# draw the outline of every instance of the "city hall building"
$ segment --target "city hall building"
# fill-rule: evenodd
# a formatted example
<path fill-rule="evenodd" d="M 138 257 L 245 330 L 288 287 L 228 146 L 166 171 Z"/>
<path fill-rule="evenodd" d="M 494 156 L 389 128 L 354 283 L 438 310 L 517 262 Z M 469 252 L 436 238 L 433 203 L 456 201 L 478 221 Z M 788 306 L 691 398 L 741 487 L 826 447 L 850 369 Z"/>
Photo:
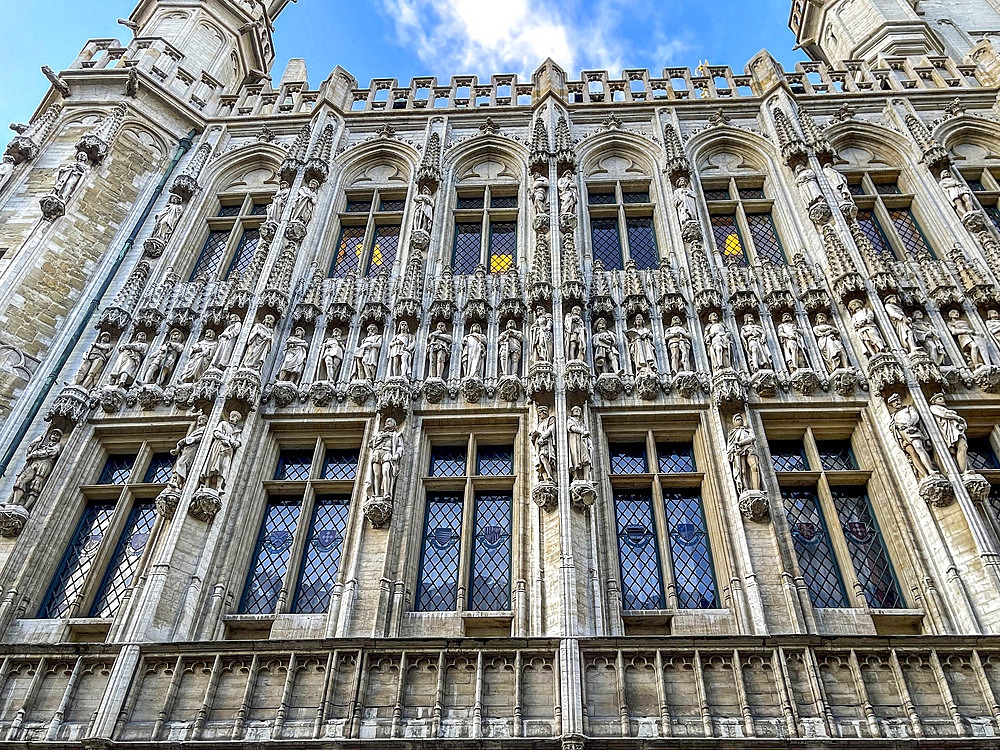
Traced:
<path fill-rule="evenodd" d="M 274 71 L 273 24 L 296 22 L 287 0 L 140 0 L 120 39 L 91 39 L 66 71 L 42 70 L 52 84 L 29 123 L 15 125 L 0 165 L 0 732 L 6 745 L 90 748 L 206 746 L 551 749 L 757 747 L 998 747 L 1000 727 L 1000 11 L 994 1 L 795 0 L 789 22 L 810 61 L 786 70 L 763 50 L 738 71 L 725 66 L 569 72 L 547 59 L 527 81 L 508 74 L 359 82 L 341 67 L 313 86 L 300 59 Z"/>

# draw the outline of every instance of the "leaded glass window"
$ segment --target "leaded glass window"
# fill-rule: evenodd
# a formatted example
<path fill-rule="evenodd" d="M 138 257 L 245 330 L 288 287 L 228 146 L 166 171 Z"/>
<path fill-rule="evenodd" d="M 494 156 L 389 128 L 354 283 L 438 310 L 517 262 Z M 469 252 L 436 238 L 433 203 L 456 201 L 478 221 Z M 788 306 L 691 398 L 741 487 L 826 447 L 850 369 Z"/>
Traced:
<path fill-rule="evenodd" d="M 218 267 L 224 254 L 230 231 L 210 231 L 190 277 L 192 281 L 201 275 L 212 276 Z"/>
<path fill-rule="evenodd" d="M 650 202 L 649 190 L 643 191 L 623 191 L 622 197 L 625 204 L 641 204 Z"/>
<path fill-rule="evenodd" d="M 748 214 L 747 219 L 757 256 L 760 261 L 766 261 L 777 264 L 785 264 L 785 259 L 773 220 L 770 213 Z"/>
<path fill-rule="evenodd" d="M 780 265 L 786 262 L 778 232 L 771 214 L 771 205 L 762 186 L 742 184 L 731 178 L 729 187 L 715 186 L 705 189 L 703 193 L 708 205 L 712 232 L 717 251 L 727 266 L 747 267 L 752 263 L 770 262 Z"/>
<path fill-rule="evenodd" d="M 820 608 L 848 606 L 839 570 L 824 520 L 814 490 L 783 488 L 782 495 L 786 515 L 800 569 L 814 606 Z"/>
<path fill-rule="evenodd" d="M 974 470 L 979 471 L 1000 469 L 1000 463 L 991 445 L 989 437 L 982 437 L 978 438 L 969 438 L 967 453 L 968 465 Z"/>
<path fill-rule="evenodd" d="M 738 189 L 738 193 L 741 199 L 746 200 L 762 200 L 766 198 L 764 191 L 762 187 L 750 187 L 740 186 Z"/>
<path fill-rule="evenodd" d="M 405 208 L 406 198 L 398 194 L 383 195 L 381 191 L 375 191 L 374 195 L 348 195 L 344 211 L 340 214 L 341 228 L 337 243 L 333 249 L 329 275 L 335 278 L 342 278 L 351 273 L 359 275 L 370 276 L 384 272 L 391 273 L 397 256 L 401 232 L 399 213 Z"/>
<path fill-rule="evenodd" d="M 870 606 L 880 608 L 901 608 L 904 604 L 879 529 L 874 517 L 866 492 L 860 487 L 832 488 L 832 496 L 858 581 Z"/>
<path fill-rule="evenodd" d="M 325 451 L 322 479 L 334 479 L 350 480 L 356 478 L 358 458 L 357 450 L 351 449 L 330 448 Z"/>
<path fill-rule="evenodd" d="M 626 260 L 631 260 L 640 269 L 658 268 L 659 256 L 654 221 L 651 211 L 651 194 L 649 189 L 616 183 L 612 185 L 588 185 L 587 200 L 589 212 L 592 254 L 595 260 L 600 260 L 606 270 L 620 270 L 624 268 Z"/>
<path fill-rule="evenodd" d="M 512 548 L 511 533 L 512 498 L 510 492 L 490 492 L 478 494 L 475 499 L 475 508 L 469 605 L 471 611 L 500 611 L 510 609 L 510 577 Z"/>
<path fill-rule="evenodd" d="M 163 452 L 153 454 L 142 483 L 151 484 L 160 484 L 168 482 L 172 474 L 174 462 L 174 456 L 169 453 Z"/>
<path fill-rule="evenodd" d="M 874 183 L 877 193 L 884 195 L 897 195 L 901 194 L 898 184 L 894 181 L 878 181 Z"/>
<path fill-rule="evenodd" d="M 659 469 L 660 473 L 680 473 L 696 471 L 695 462 L 691 443 L 669 443 L 661 442 L 656 444 L 656 448 L 658 456 Z"/>
<path fill-rule="evenodd" d="M 382 199 L 380 206 L 380 212 L 403 212 L 405 205 L 405 199 Z"/>
<path fill-rule="evenodd" d="M 271 197 L 245 195 L 241 198 L 226 197 L 216 216 L 207 221 L 209 232 L 191 272 L 190 280 L 203 276 L 209 280 L 221 277 L 228 279 L 243 273 L 249 268 L 260 239 L 259 228 L 264 221 Z M 226 249 L 232 249 L 232 257 L 228 257 Z"/>
<path fill-rule="evenodd" d="M 611 473 L 618 474 L 648 473 L 648 469 L 645 445 L 641 443 L 609 443 L 609 450 Z"/>
<path fill-rule="evenodd" d="M 460 274 L 469 274 L 473 273 L 480 260 L 481 250 L 481 224 L 477 222 L 456 223 L 452 264 L 453 272 Z"/>
<path fill-rule="evenodd" d="M 306 481 L 309 477 L 312 458 L 312 450 L 284 450 L 280 453 L 274 479 L 284 481 Z"/>
<path fill-rule="evenodd" d="M 456 203 L 456 209 L 482 209 L 484 206 L 484 199 L 482 195 L 476 195 L 474 196 L 458 196 Z"/>
<path fill-rule="evenodd" d="M 490 207 L 493 208 L 516 208 L 518 204 L 517 195 L 501 196 L 495 196 L 491 196 Z"/>
<path fill-rule="evenodd" d="M 238 216 L 240 212 L 241 204 L 225 205 L 221 206 L 217 216 L 222 217 L 231 217 Z"/>
<path fill-rule="evenodd" d="M 74 606 L 79 606 L 82 591 L 99 549 L 110 526 L 116 505 L 114 501 L 87 504 L 58 570 L 49 588 L 39 612 L 38 618 L 60 618 L 66 616 Z"/>
<path fill-rule="evenodd" d="M 463 506 L 464 501 L 461 494 L 451 493 L 433 493 L 428 496 L 417 600 L 417 609 L 421 611 L 447 611 L 456 609 L 459 571 Z"/>
<path fill-rule="evenodd" d="M 127 483 L 136 459 L 136 454 L 113 454 L 108 456 L 97 483 L 101 485 L 123 485 Z"/>
<path fill-rule="evenodd" d="M 492 222 L 490 226 L 490 258 L 488 266 L 489 273 L 494 274 L 504 273 L 514 267 L 516 262 L 516 222 Z"/>
<path fill-rule="evenodd" d="M 901 257 L 905 259 L 933 256 L 933 252 L 912 211 L 913 196 L 903 194 L 894 175 L 888 178 L 884 173 L 870 172 L 850 177 L 852 183 L 858 179 L 865 188 L 856 200 L 858 206 L 857 221 L 862 233 L 877 254 L 891 258 Z"/>
<path fill-rule="evenodd" d="M 437 477 L 453 477 L 464 476 L 466 472 L 466 446 L 462 445 L 456 446 L 447 445 L 443 446 L 435 446 L 431 452 L 431 465 L 430 476 Z"/>
<path fill-rule="evenodd" d="M 725 187 L 719 188 L 705 188 L 703 192 L 706 201 L 728 201 L 730 197 L 729 189 Z"/>
<path fill-rule="evenodd" d="M 478 449 L 477 462 L 477 474 L 483 476 L 514 476 L 514 464 L 513 445 L 479 445 Z"/>
<path fill-rule="evenodd" d="M 651 269 L 657 267 L 659 259 L 652 217 L 627 217 L 626 222 L 630 255 L 639 269 Z"/>
<path fill-rule="evenodd" d="M 316 497 L 292 612 L 301 613 L 320 613 L 327 610 L 340 564 L 350 505 L 350 495 L 325 495 Z"/>
<path fill-rule="evenodd" d="M 986 206 L 986 212 L 991 221 L 994 225 L 997 230 L 1000 231 L 1000 209 L 996 206 Z"/>
<path fill-rule="evenodd" d="M 247 229 L 243 234 L 237 247 L 237 249 L 226 275 L 227 279 L 241 275 L 246 272 L 251 265 L 254 255 L 259 244 L 260 234 L 258 229 Z"/>
<path fill-rule="evenodd" d="M 616 218 L 596 218 L 591 221 L 593 251 L 595 260 L 600 260 L 607 270 L 619 270 L 623 268 L 622 256 L 618 231 L 618 223 Z"/>
<path fill-rule="evenodd" d="M 892 209 L 889 214 L 907 255 L 912 258 L 916 258 L 930 254 L 930 249 L 927 244 L 922 232 L 913 215 L 909 209 Z"/>
<path fill-rule="evenodd" d="M 141 502 L 135 504 L 130 513 L 123 531 L 118 540 L 116 548 L 90 613 L 91 617 L 109 618 L 115 615 L 132 585 L 142 557 L 149 542 L 151 533 L 156 517 L 155 502 Z"/>
<path fill-rule="evenodd" d="M 494 186 L 487 186 L 473 194 L 459 195 L 456 199 L 453 247 L 451 265 L 455 274 L 472 274 L 481 263 L 490 274 L 502 274 L 517 266 L 517 233 L 518 197 L 516 193 L 494 193 Z M 514 189 L 511 187 L 499 187 L 500 191 Z"/>
<path fill-rule="evenodd" d="M 724 260 L 728 264 L 733 264 L 739 266 L 748 266 L 748 260 L 736 221 L 736 214 L 711 214 L 711 220 L 712 230 L 716 245 Z"/>
<path fill-rule="evenodd" d="M 400 224 L 385 224 L 376 226 L 368 274 L 373 275 L 383 271 L 390 271 L 395 260 L 400 236 Z"/>
<path fill-rule="evenodd" d="M 265 203 L 264 202 L 254 203 L 252 206 L 250 213 L 253 216 L 265 215 L 270 205 L 270 201 Z"/>
<path fill-rule="evenodd" d="M 772 441 L 768 445 L 772 456 L 774 471 L 783 472 L 808 471 L 808 466 L 806 460 L 804 448 L 802 441 L 788 440 Z"/>
<path fill-rule="evenodd" d="M 675 589 L 679 607 L 701 609 L 718 607 L 718 598 L 714 575 L 710 546 L 699 491 L 695 488 L 671 488 L 663 490 L 664 504 Z"/>
<path fill-rule="evenodd" d="M 828 471 L 848 471 L 857 470 L 858 466 L 853 454 L 849 440 L 817 440 L 817 446 L 823 470 Z"/>
<path fill-rule="evenodd" d="M 893 255 L 880 223 L 874 215 L 872 211 L 859 209 L 857 217 L 857 221 L 864 235 L 871 244 L 877 254 L 889 257 Z"/>
<path fill-rule="evenodd" d="M 240 613 L 255 614 L 274 613 L 288 567 L 290 554 L 301 508 L 301 499 L 272 499 L 268 503 L 260 531 L 250 571 L 239 609 Z"/>
<path fill-rule="evenodd" d="M 596 192 L 592 190 L 588 192 L 588 201 L 589 205 L 613 205 L 615 202 L 615 192 Z"/>
<path fill-rule="evenodd" d="M 652 500 L 647 490 L 615 490 L 614 499 L 622 589 L 623 609 L 628 610 L 640 610 L 661 609 L 665 607 L 660 568 L 660 562 L 653 515 Z"/>

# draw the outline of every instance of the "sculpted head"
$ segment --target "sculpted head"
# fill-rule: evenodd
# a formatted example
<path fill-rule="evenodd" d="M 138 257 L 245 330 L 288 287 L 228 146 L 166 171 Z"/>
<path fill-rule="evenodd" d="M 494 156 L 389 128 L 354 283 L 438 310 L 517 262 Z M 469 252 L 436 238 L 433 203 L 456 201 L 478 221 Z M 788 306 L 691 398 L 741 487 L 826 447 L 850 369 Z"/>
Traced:
<path fill-rule="evenodd" d="M 899 393 L 893 393 L 887 398 L 886 403 L 894 412 L 902 408 L 903 404 L 902 398 Z"/>
<path fill-rule="evenodd" d="M 946 404 L 944 394 L 941 392 L 937 392 L 932 395 L 930 399 L 930 403 L 936 405 L 945 406 Z"/>

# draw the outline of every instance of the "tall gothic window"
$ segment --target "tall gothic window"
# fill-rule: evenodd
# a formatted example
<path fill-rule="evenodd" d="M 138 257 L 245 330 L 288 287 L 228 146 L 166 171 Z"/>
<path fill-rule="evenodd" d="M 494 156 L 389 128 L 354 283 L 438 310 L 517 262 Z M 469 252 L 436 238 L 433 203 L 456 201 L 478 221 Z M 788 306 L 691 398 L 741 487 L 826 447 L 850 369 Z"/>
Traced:
<path fill-rule="evenodd" d="M 712 555 L 701 497 L 701 475 L 697 471 L 691 442 L 659 442 L 649 432 L 642 441 L 610 442 L 608 446 L 624 610 L 715 608 L 719 606 Z"/>
<path fill-rule="evenodd" d="M 633 260 L 639 269 L 649 269 L 659 267 L 659 258 L 653 218 L 653 208 L 649 184 L 630 184 L 617 181 L 613 183 L 593 183 L 588 185 L 588 200 L 593 256 L 595 260 L 600 260 L 606 269 L 623 269 L 626 260 Z"/>
<path fill-rule="evenodd" d="M 139 450 L 114 452 L 108 455 L 95 484 L 81 488 L 88 499 L 63 558 L 44 598 L 38 618 L 80 617 L 110 618 L 115 616 L 130 594 L 148 547 L 156 518 L 155 497 L 162 490 L 172 471 L 173 457 L 165 448 L 143 445 Z"/>
<path fill-rule="evenodd" d="M 460 190 L 457 197 L 454 215 L 454 236 L 451 263 L 454 274 L 472 274 L 480 263 L 492 274 L 505 273 L 517 264 L 517 227 L 518 205 L 517 186 L 512 184 Z"/>
<path fill-rule="evenodd" d="M 239 608 L 240 613 L 255 614 L 290 613 L 321 613 L 327 610 L 340 566 L 358 460 L 358 449 L 329 446 L 319 440 L 312 448 L 281 450 L 272 480 L 266 484 L 268 498 Z"/>
<path fill-rule="evenodd" d="M 813 604 L 816 608 L 845 607 L 900 608 L 905 606 L 867 491 L 868 472 L 859 469 L 849 438 L 816 437 L 810 428 L 801 438 L 770 441 L 769 448 L 798 565 Z"/>
<path fill-rule="evenodd" d="M 786 263 L 786 259 L 771 212 L 773 203 L 766 195 L 761 178 L 732 178 L 721 182 L 707 180 L 703 187 L 704 196 L 708 204 L 713 237 L 719 254 L 727 265 L 746 266 L 754 262 Z"/>
<path fill-rule="evenodd" d="M 911 208 L 914 196 L 902 193 L 896 173 L 864 172 L 860 174 L 847 175 L 851 191 L 858 208 L 857 221 L 863 233 L 878 254 L 891 258 L 907 259 L 925 255 L 933 255 L 931 248 Z"/>
<path fill-rule="evenodd" d="M 342 278 L 351 272 L 361 275 L 374 275 L 383 271 L 391 273 L 399 247 L 402 217 L 406 199 L 405 193 L 397 189 L 362 193 L 349 192 L 344 210 L 340 215 L 341 230 L 334 251 L 329 275 Z"/>
<path fill-rule="evenodd" d="M 482 435 L 473 435 L 461 443 L 435 445 L 431 448 L 428 471 L 425 477 L 426 503 L 419 564 L 416 609 L 420 611 L 511 611 L 511 578 L 513 547 L 513 493 L 515 477 L 513 441 Z"/>
<path fill-rule="evenodd" d="M 963 170 L 963 175 L 969 187 L 975 195 L 996 228 L 1000 232 L 1000 208 L 997 203 L 1000 199 L 1000 180 L 997 175 L 989 170 L 981 169 L 979 170 Z"/>
<path fill-rule="evenodd" d="M 237 195 L 222 197 L 217 215 L 207 218 L 208 233 L 191 274 L 191 280 L 203 274 L 210 280 L 218 278 L 227 279 L 239 275 L 249 267 L 260 240 L 259 226 L 265 221 L 270 195 Z"/>

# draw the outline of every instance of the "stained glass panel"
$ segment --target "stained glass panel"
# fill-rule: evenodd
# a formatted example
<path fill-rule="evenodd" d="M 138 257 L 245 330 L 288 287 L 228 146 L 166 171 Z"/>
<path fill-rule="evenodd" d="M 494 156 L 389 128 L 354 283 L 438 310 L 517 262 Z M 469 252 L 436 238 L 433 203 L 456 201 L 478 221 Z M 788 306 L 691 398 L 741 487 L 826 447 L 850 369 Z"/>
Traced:
<path fill-rule="evenodd" d="M 343 277 L 352 271 L 357 271 L 360 265 L 360 259 L 363 253 L 365 229 L 363 226 L 343 226 L 331 270 L 330 275 L 334 277 Z"/>
<path fill-rule="evenodd" d="M 724 188 L 707 188 L 703 191 L 705 199 L 708 201 L 730 200 L 729 188 L 722 187 Z"/>
<path fill-rule="evenodd" d="M 132 585 L 142 557 L 150 538 L 150 534 L 156 517 L 155 502 L 138 503 L 132 508 L 123 531 L 119 539 L 114 553 L 90 613 L 91 617 L 109 618 L 115 615 Z"/>
<path fill-rule="evenodd" d="M 247 229 L 242 235 L 237 248 L 226 275 L 227 279 L 243 274 L 250 266 L 253 260 L 254 255 L 259 244 L 260 236 L 259 230 L 255 229 Z"/>
<path fill-rule="evenodd" d="M 665 605 L 660 570 L 660 563 L 653 516 L 652 502 L 648 491 L 632 490 L 617 490 L 614 496 L 622 588 L 623 609 L 628 610 L 662 609 Z"/>
<path fill-rule="evenodd" d="M 748 214 L 747 219 L 757 256 L 758 261 L 782 264 L 786 262 L 773 220 L 770 212 L 760 214 Z"/>
<path fill-rule="evenodd" d="M 86 506 L 66 552 L 39 611 L 38 618 L 60 618 L 66 615 L 74 604 L 78 604 L 78 599 L 104 537 L 110 525 L 115 508 L 115 502 L 94 503 Z"/>
<path fill-rule="evenodd" d="M 511 531 L 512 499 L 510 492 L 490 492 L 476 496 L 470 589 L 468 609 L 475 611 L 501 611 L 510 609 Z"/>
<path fill-rule="evenodd" d="M 208 277 L 213 276 L 223 256 L 230 232 L 228 229 L 224 231 L 210 231 L 190 277 L 191 281 L 202 274 Z"/>
<path fill-rule="evenodd" d="M 701 502 L 700 491 L 695 488 L 671 488 L 664 490 L 664 503 L 676 594 L 679 607 L 695 609 L 717 608 L 718 602 L 711 553 Z"/>
<path fill-rule="evenodd" d="M 857 470 L 858 466 L 853 454 L 849 440 L 825 440 L 816 442 L 821 461 L 822 469 L 826 471 L 844 471 Z"/>
<path fill-rule="evenodd" d="M 281 481 L 306 481 L 309 476 L 312 458 L 312 450 L 284 450 L 280 452 L 274 479 Z"/>
<path fill-rule="evenodd" d="M 969 467 L 977 471 L 982 470 L 1000 469 L 1000 464 L 988 437 L 982 437 L 980 438 L 969 438 L 967 455 Z"/>
<path fill-rule="evenodd" d="M 136 458 L 136 454 L 113 454 L 109 455 L 100 475 L 97 483 L 101 485 L 122 485 L 127 483 Z"/>
<path fill-rule="evenodd" d="M 611 470 L 612 474 L 648 473 L 645 444 L 640 442 L 634 443 L 608 443 Z"/>
<path fill-rule="evenodd" d="M 395 260 L 400 234 L 400 225 L 377 225 L 375 230 L 368 275 L 370 276 L 383 271 L 391 272 L 392 267 Z"/>
<path fill-rule="evenodd" d="M 341 560 L 343 544 L 349 510 L 350 495 L 326 496 L 317 496 L 315 504 L 292 611 L 298 613 L 319 613 L 327 610 Z"/>
<path fill-rule="evenodd" d="M 748 200 L 760 200 L 765 199 L 765 194 L 762 187 L 741 187 L 743 186 L 737 188 L 741 199 Z"/>
<path fill-rule="evenodd" d="M 772 463 L 774 470 L 779 472 L 786 471 L 792 472 L 797 471 L 808 471 L 809 467 L 807 463 L 802 442 L 794 440 L 783 440 L 781 441 L 770 441 L 769 446 L 772 458 Z"/>
<path fill-rule="evenodd" d="M 301 509 L 301 499 L 272 500 L 268 503 L 240 607 L 238 612 L 249 614 L 265 614 L 274 612 L 287 569 L 292 545 Z"/>
<path fill-rule="evenodd" d="M 735 214 L 711 214 L 712 231 L 719 252 L 727 264 L 734 264 L 740 266 L 748 266 L 748 261 L 742 240 L 736 222 Z"/>
<path fill-rule="evenodd" d="M 588 192 L 588 203 L 591 205 L 613 205 L 615 202 L 615 196 L 614 192 Z"/>
<path fill-rule="evenodd" d="M 452 262 L 453 272 L 459 274 L 470 274 L 474 272 L 481 259 L 481 224 L 477 222 L 457 222 L 455 226 L 455 238 Z"/>
<path fill-rule="evenodd" d="M 269 209 L 270 201 L 266 203 L 253 203 L 250 214 L 254 216 L 266 214 L 268 207 Z"/>
<path fill-rule="evenodd" d="M 513 267 L 516 261 L 516 222 L 491 222 L 490 227 L 490 234 L 489 247 L 490 251 L 489 270 L 490 274 L 498 274 L 505 273 Z"/>
<path fill-rule="evenodd" d="M 352 213 L 365 213 L 369 212 L 372 206 L 372 200 L 370 199 L 362 199 L 348 200 L 346 207 L 346 211 Z"/>
<path fill-rule="evenodd" d="M 888 212 L 906 252 L 909 257 L 914 258 L 931 253 L 917 222 L 909 209 L 893 209 Z"/>
<path fill-rule="evenodd" d="M 647 269 L 658 268 L 659 260 L 652 217 L 626 217 L 626 224 L 630 256 L 639 269 Z"/>
<path fill-rule="evenodd" d="M 510 208 L 516 208 L 518 204 L 518 199 L 516 195 L 511 195 L 509 196 L 491 196 L 490 206 L 495 209 Z"/>
<path fill-rule="evenodd" d="M 832 488 L 833 499 L 858 580 L 871 607 L 884 608 L 901 608 L 904 604 L 881 535 L 870 506 L 865 489 L 858 487 Z"/>
<path fill-rule="evenodd" d="M 158 452 L 153 455 L 143 479 L 143 483 L 152 484 L 159 484 L 168 482 L 172 473 L 175 457 L 169 453 L 165 452 Z"/>
<path fill-rule="evenodd" d="M 650 197 L 648 189 L 647 191 L 627 191 L 623 192 L 623 204 L 644 204 L 650 202 Z"/>
<path fill-rule="evenodd" d="M 606 270 L 621 270 L 623 265 L 617 218 L 592 218 L 591 222 L 592 230 L 592 240 L 594 259 L 600 259 Z"/>
<path fill-rule="evenodd" d="M 860 181 L 855 182 L 849 182 L 848 186 L 849 192 L 853 195 L 858 196 L 865 195 L 864 187 Z"/>
<path fill-rule="evenodd" d="M 484 208 L 484 195 L 477 195 L 475 196 L 459 196 L 456 202 L 456 208 L 460 210 L 467 209 L 480 209 Z"/>
<path fill-rule="evenodd" d="M 847 606 L 847 601 L 827 530 L 813 489 L 783 489 L 782 493 L 786 516 L 801 571 L 814 606 L 820 608 Z"/>
<path fill-rule="evenodd" d="M 405 199 L 382 199 L 381 201 L 379 210 L 382 212 L 400 212 L 404 210 L 405 204 Z"/>
<path fill-rule="evenodd" d="M 466 470 L 466 446 L 462 445 L 454 446 L 433 446 L 431 452 L 430 476 L 437 477 L 448 477 L 465 476 Z"/>
<path fill-rule="evenodd" d="M 877 254 L 892 258 L 893 254 L 888 242 L 878 220 L 871 211 L 859 209 L 857 216 L 857 221 L 863 233 L 870 243 Z"/>
<path fill-rule="evenodd" d="M 240 213 L 241 205 L 243 204 L 233 204 L 229 205 L 225 205 L 221 206 L 218 215 L 220 217 L 231 217 L 236 216 Z"/>
<path fill-rule="evenodd" d="M 896 195 L 901 193 L 897 183 L 895 182 L 876 182 L 875 185 L 876 190 L 879 194 L 886 195 Z"/>
<path fill-rule="evenodd" d="M 428 496 L 417 600 L 417 611 L 443 611 L 454 610 L 456 606 L 460 555 L 460 547 L 463 507 L 462 494 L 447 494 L 435 493 Z"/>
<path fill-rule="evenodd" d="M 479 445 L 478 449 L 477 464 L 477 474 L 481 476 L 512 476 L 514 472 L 514 462 L 513 447 L 509 445 Z"/>
<path fill-rule="evenodd" d="M 325 452 L 322 479 L 352 479 L 356 477 L 358 458 L 358 451 L 354 449 L 330 448 Z"/>
<path fill-rule="evenodd" d="M 696 469 L 692 445 L 688 443 L 679 443 L 675 442 L 669 443 L 663 442 L 656 445 L 660 473 L 696 472 Z"/>

